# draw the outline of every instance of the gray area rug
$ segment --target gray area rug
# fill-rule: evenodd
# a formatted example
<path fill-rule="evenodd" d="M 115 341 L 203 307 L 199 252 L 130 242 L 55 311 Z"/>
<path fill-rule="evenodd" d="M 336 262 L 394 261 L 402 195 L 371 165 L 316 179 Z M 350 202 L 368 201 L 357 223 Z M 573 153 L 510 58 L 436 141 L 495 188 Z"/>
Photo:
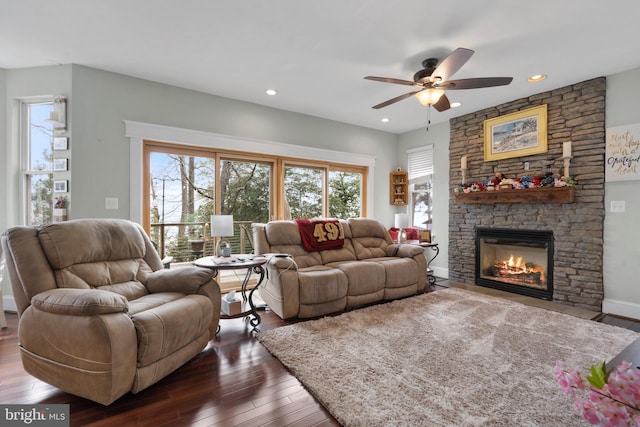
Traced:
<path fill-rule="evenodd" d="M 572 406 L 572 402 L 562 394 L 553 374 L 555 362 L 562 359 L 569 366 L 587 368 L 599 360 L 609 360 L 639 336 L 631 331 L 460 289 L 451 288 L 307 322 L 295 324 L 259 333 L 259 341 L 287 367 L 342 425 L 350 426 L 587 426 Z"/>

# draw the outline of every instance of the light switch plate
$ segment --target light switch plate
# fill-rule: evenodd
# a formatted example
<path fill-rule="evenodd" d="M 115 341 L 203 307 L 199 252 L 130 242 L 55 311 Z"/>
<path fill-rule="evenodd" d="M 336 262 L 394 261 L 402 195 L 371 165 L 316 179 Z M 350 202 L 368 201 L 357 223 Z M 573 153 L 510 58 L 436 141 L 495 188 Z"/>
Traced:
<path fill-rule="evenodd" d="M 610 212 L 615 213 L 624 213 L 626 209 L 625 202 L 626 201 L 611 201 L 610 204 Z"/>
<path fill-rule="evenodd" d="M 118 209 L 118 198 L 112 198 L 108 197 L 106 198 L 105 199 L 105 209 L 114 210 Z"/>

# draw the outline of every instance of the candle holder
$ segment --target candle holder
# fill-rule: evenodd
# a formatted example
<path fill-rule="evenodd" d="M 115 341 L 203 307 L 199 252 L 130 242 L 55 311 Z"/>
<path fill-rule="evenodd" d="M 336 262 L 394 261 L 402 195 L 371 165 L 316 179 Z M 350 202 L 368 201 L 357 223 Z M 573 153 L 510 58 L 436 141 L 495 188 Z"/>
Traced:
<path fill-rule="evenodd" d="M 461 183 L 464 184 L 466 183 L 467 168 L 461 168 Z"/>
<path fill-rule="evenodd" d="M 569 178 L 570 176 L 570 171 L 569 173 L 571 158 L 572 160 L 573 156 L 566 156 L 561 158 L 563 160 L 564 166 L 564 171 L 563 175 L 565 178 Z"/>

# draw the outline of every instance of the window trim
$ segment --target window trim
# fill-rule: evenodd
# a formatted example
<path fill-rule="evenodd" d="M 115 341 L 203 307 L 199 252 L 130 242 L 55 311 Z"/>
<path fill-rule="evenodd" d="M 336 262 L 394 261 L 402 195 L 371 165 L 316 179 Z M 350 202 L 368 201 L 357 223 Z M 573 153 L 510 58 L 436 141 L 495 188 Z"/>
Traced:
<path fill-rule="evenodd" d="M 363 186 L 363 205 L 364 215 L 369 212 L 373 212 L 373 199 L 366 197 L 367 189 L 373 188 L 374 173 L 376 160 L 374 156 L 336 151 L 263 140 L 253 139 L 207 132 L 125 120 L 125 135 L 130 141 L 130 219 L 135 222 L 143 224 L 143 198 L 144 173 L 142 165 L 144 157 L 143 148 L 146 141 L 154 141 L 176 145 L 176 147 L 202 147 L 219 151 L 226 151 L 232 153 L 239 153 L 237 148 L 242 146 L 242 153 L 261 153 L 266 157 L 301 160 L 333 165 L 338 165 L 334 159 L 339 158 L 341 167 L 356 166 L 368 168 Z M 279 181 L 274 184 L 279 186 Z"/>

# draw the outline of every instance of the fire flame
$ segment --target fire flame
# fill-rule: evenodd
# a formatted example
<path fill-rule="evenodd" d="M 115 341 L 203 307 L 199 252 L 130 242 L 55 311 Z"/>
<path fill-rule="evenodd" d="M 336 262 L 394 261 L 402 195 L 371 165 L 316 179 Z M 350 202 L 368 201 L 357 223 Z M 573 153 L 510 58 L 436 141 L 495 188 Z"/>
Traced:
<path fill-rule="evenodd" d="M 523 266 L 522 257 L 518 257 L 516 261 L 514 261 L 514 257 L 515 256 L 511 255 L 507 263 L 507 265 L 511 268 L 518 270 L 522 269 L 521 266 L 522 264 Z"/>
<path fill-rule="evenodd" d="M 545 279 L 544 274 L 544 269 L 538 266 L 534 266 L 533 268 L 527 267 L 526 263 L 524 262 L 522 257 L 515 257 L 514 255 L 510 255 L 509 259 L 502 261 L 503 269 L 503 274 L 519 274 L 536 273 L 540 273 L 540 278 L 543 283 Z"/>

